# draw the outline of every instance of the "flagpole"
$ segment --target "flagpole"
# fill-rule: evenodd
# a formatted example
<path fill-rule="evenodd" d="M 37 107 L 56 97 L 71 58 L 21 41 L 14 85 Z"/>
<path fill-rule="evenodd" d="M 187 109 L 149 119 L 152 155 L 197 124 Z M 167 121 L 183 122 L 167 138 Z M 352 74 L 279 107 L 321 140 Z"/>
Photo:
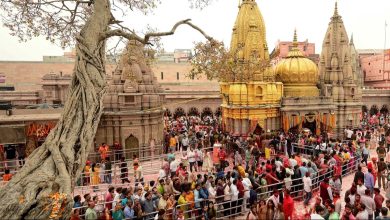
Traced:
<path fill-rule="evenodd" d="M 384 43 L 383 58 L 383 79 L 385 76 L 385 64 L 386 48 L 387 32 L 387 22 L 385 19 L 385 28 Z M 387 84 L 387 80 L 389 79 L 389 74 L 387 74 L 386 82 Z"/>

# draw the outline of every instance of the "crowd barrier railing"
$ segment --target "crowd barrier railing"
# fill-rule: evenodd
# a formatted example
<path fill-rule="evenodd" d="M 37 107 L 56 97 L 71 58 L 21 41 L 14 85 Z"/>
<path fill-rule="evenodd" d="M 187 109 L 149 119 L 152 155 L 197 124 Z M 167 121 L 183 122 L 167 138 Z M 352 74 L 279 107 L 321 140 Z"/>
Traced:
<path fill-rule="evenodd" d="M 159 158 L 162 153 L 164 149 L 163 149 L 162 145 L 156 145 L 153 150 L 150 146 L 144 146 L 139 149 L 125 149 L 117 151 L 115 150 L 111 150 L 107 152 L 106 156 L 109 157 L 112 163 L 119 163 L 121 156 L 125 156 L 126 160 L 131 160 L 135 154 L 140 161 L 149 161 L 154 158 Z M 5 169 L 9 169 L 11 173 L 14 173 L 23 166 L 28 158 L 22 159 L 16 159 L 0 161 L 0 175 L 4 174 Z M 98 163 L 102 160 L 100 152 L 92 152 L 87 156 L 88 160 Z"/>
<path fill-rule="evenodd" d="M 99 170 L 99 172 L 87 172 L 83 171 L 80 177 L 76 182 L 76 187 L 87 187 L 91 188 L 101 186 L 104 184 L 116 185 L 119 184 L 125 180 L 130 180 L 135 179 L 134 170 L 134 164 L 132 159 L 128 159 L 123 162 L 111 162 L 112 167 L 111 171 L 107 170 Z M 142 175 L 144 179 L 146 175 L 156 174 L 162 166 L 164 162 L 168 157 L 168 154 L 162 154 L 158 155 L 153 155 L 149 157 L 139 158 L 138 159 L 142 167 Z M 93 179 L 95 175 L 98 176 L 99 182 L 98 184 L 91 184 L 94 182 Z M 206 148 L 202 148 L 202 150 L 209 151 L 213 149 L 213 147 Z M 16 174 L 19 170 L 11 170 L 11 174 Z M 176 158 L 181 157 L 181 154 L 178 154 L 178 150 L 175 155 Z M 0 181 L 1 186 L 5 186 L 6 182 Z M 121 167 L 122 163 L 126 163 L 126 167 Z M 0 171 L 0 175 L 4 174 L 4 171 Z M 125 168 L 128 171 L 122 172 Z M 83 188 L 80 189 L 84 192 Z M 112 181 L 106 181 L 110 179 Z M 100 164 L 101 163 L 95 163 Z"/>
<path fill-rule="evenodd" d="M 217 196 L 214 198 L 208 199 L 204 199 L 199 203 L 207 204 L 212 201 L 216 210 L 217 219 L 221 219 L 229 217 L 235 217 L 239 215 L 246 214 L 249 209 L 245 204 L 249 204 L 248 198 L 239 198 L 238 200 L 234 201 L 231 200 L 225 201 L 224 198 L 234 196 L 230 193 L 229 195 Z M 183 214 L 189 218 L 186 219 L 195 219 L 204 213 L 202 208 L 189 208 L 189 206 L 194 206 L 198 202 L 193 202 L 182 205 L 178 205 L 172 210 L 168 210 L 172 215 L 173 219 L 177 219 L 177 214 L 179 209 L 183 210 Z M 272 193 L 274 189 L 278 189 L 280 191 L 285 188 L 285 182 L 278 182 L 280 183 L 271 184 L 264 186 L 260 186 L 255 190 L 257 194 L 257 200 L 267 200 Z M 291 179 L 294 184 L 291 185 L 290 195 L 295 199 L 298 199 L 304 197 L 304 192 L 303 187 L 302 178 Z M 350 175 L 357 170 L 357 167 L 361 159 L 351 158 L 351 160 L 342 165 L 342 176 Z M 312 191 L 315 191 L 319 189 L 321 183 L 325 178 L 329 178 L 333 176 L 333 170 L 330 170 L 320 175 L 320 169 L 314 178 L 312 178 Z M 158 212 L 159 211 L 148 213 L 145 215 L 143 219 L 153 219 Z M 105 206 L 109 203 L 105 202 L 101 202 L 100 204 Z M 82 208 L 86 209 L 88 207 L 81 207 Z M 101 200 L 104 201 L 104 198 Z"/>

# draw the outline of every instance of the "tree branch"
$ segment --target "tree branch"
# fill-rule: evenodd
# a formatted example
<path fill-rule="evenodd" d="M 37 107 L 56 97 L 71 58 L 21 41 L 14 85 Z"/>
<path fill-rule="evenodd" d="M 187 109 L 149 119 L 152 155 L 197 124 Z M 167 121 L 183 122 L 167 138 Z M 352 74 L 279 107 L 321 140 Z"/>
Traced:
<path fill-rule="evenodd" d="M 207 35 L 202 29 L 190 22 L 192 20 L 190 19 L 187 19 L 180 21 L 175 24 L 170 31 L 164 32 L 158 32 L 145 34 L 143 38 L 139 36 L 133 32 L 132 33 L 126 32 L 123 30 L 118 29 L 114 30 L 110 30 L 105 33 L 105 34 L 101 36 L 101 40 L 105 40 L 106 39 L 114 36 L 118 36 L 123 37 L 129 40 L 135 40 L 140 42 L 141 43 L 146 44 L 150 44 L 149 40 L 153 37 L 157 37 L 173 35 L 178 27 L 181 25 L 187 25 L 200 32 L 207 40 L 211 41 L 214 39 L 213 38 Z"/>

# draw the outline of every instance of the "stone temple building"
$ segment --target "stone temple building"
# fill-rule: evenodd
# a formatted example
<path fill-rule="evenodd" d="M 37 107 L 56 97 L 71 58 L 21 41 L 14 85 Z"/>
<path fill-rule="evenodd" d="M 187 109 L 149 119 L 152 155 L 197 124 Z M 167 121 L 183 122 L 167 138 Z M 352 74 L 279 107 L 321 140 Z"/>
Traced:
<path fill-rule="evenodd" d="M 362 76 L 356 51 L 352 39 L 350 42 L 341 16 L 338 13 L 337 3 L 336 3 L 333 16 L 331 18 L 323 43 L 319 66 L 321 94 L 326 97 L 331 97 L 336 107 L 335 113 L 337 121 L 335 131 L 337 134 L 341 134 L 346 127 L 358 127 L 360 120 L 360 116 L 362 108 Z"/>
<path fill-rule="evenodd" d="M 129 42 L 126 49 L 126 53 L 123 54 L 121 59 L 109 85 L 108 90 L 104 98 L 104 111 L 99 124 L 95 138 L 97 143 L 110 143 L 119 142 L 127 149 L 137 149 L 141 146 L 149 146 L 150 141 L 154 139 L 156 143 L 162 143 L 163 121 L 164 110 L 162 106 L 164 99 L 161 88 L 156 80 L 143 51 L 144 48 L 139 43 Z"/>

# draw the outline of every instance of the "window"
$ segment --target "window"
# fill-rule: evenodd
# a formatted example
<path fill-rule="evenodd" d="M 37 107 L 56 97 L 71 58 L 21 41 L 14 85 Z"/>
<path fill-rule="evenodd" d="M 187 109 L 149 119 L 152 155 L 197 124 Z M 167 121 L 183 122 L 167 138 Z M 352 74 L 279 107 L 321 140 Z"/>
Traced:
<path fill-rule="evenodd" d="M 125 96 L 125 103 L 134 103 L 135 101 L 135 97 L 133 96 Z"/>
<path fill-rule="evenodd" d="M 263 95 L 263 90 L 261 86 L 257 86 L 256 91 L 256 96 L 258 96 L 262 97 Z"/>
<path fill-rule="evenodd" d="M 177 80 L 179 80 L 179 72 L 177 72 Z"/>
<path fill-rule="evenodd" d="M 381 70 L 379 70 L 379 73 L 381 73 Z"/>
<path fill-rule="evenodd" d="M 165 73 L 161 72 L 161 80 L 165 79 L 164 78 L 164 74 Z"/>

